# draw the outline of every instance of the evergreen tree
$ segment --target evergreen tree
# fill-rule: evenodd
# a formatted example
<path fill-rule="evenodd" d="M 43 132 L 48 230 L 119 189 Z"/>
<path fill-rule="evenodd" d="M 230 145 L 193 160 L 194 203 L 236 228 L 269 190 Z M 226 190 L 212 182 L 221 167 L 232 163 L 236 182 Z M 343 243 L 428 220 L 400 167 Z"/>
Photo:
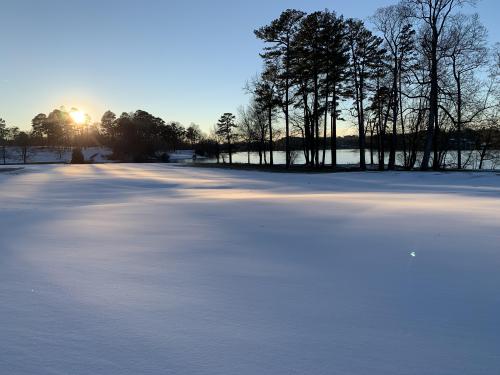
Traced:
<path fill-rule="evenodd" d="M 374 35 L 367 29 L 362 21 L 351 19 L 347 20 L 347 37 L 350 48 L 351 56 L 351 71 L 352 87 L 355 109 L 357 115 L 360 159 L 360 168 L 365 171 L 366 165 L 365 151 L 366 147 L 365 136 L 365 111 L 364 104 L 367 97 L 367 90 L 371 79 L 373 79 L 376 69 L 384 58 L 386 52 L 381 47 L 382 39 Z"/>
<path fill-rule="evenodd" d="M 289 111 L 290 107 L 291 71 L 292 60 L 294 52 L 292 47 L 294 38 L 300 25 L 301 20 L 305 14 L 304 12 L 292 9 L 288 9 L 281 14 L 279 18 L 275 20 L 269 25 L 261 28 L 255 31 L 256 36 L 270 45 L 265 48 L 265 52 L 261 55 L 265 60 L 273 62 L 278 58 L 280 61 L 279 66 L 282 68 L 280 73 L 281 83 L 284 94 L 284 99 L 282 102 L 282 106 L 285 116 L 285 141 L 286 161 L 287 169 L 290 165 L 290 115 Z"/>
<path fill-rule="evenodd" d="M 344 20 L 333 12 L 324 11 L 324 23 L 323 28 L 324 42 L 325 64 L 324 92 L 325 100 L 325 112 L 324 125 L 325 129 L 324 133 L 325 137 L 324 141 L 323 164 L 325 164 L 326 138 L 326 130 L 328 118 L 328 113 L 330 113 L 330 120 L 331 164 L 335 167 L 337 163 L 336 154 L 337 123 L 340 113 L 338 109 L 339 100 L 347 94 L 344 85 L 348 77 L 349 51 L 345 36 L 346 32 Z"/>
<path fill-rule="evenodd" d="M 110 140 L 114 139 L 116 135 L 116 121 L 117 119 L 116 114 L 111 111 L 107 110 L 103 115 L 101 119 L 101 125 L 100 123 L 102 134 L 105 136 Z"/>
<path fill-rule="evenodd" d="M 229 158 L 229 163 L 232 164 L 232 144 L 235 137 L 235 129 L 237 126 L 235 122 L 235 116 L 231 113 L 224 113 L 219 120 L 217 124 L 216 134 L 225 140 L 227 143 Z"/>

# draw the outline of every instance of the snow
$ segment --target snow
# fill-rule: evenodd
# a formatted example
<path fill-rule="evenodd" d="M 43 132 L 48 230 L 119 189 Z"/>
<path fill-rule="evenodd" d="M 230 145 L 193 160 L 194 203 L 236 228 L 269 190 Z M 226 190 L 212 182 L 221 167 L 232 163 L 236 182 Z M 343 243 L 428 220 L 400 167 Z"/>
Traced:
<path fill-rule="evenodd" d="M 27 164 L 31 163 L 35 164 L 40 163 L 70 163 L 72 155 L 72 147 L 63 147 L 30 147 L 27 156 Z M 86 161 L 93 163 L 109 163 L 114 161 L 109 159 L 112 153 L 111 149 L 103 146 L 101 147 L 94 146 L 82 148 L 82 152 Z M 6 164 L 23 164 L 22 150 L 18 147 L 10 146 L 6 148 Z M 171 162 L 192 161 L 194 154 L 194 150 L 179 150 L 169 153 L 169 157 Z M 0 149 L 0 166 L 3 162 L 3 154 Z M 200 160 L 205 158 L 198 157 Z"/>
<path fill-rule="evenodd" d="M 82 149 L 82 152 L 84 156 L 85 161 L 91 162 L 94 163 L 103 163 L 110 162 L 109 157 L 112 153 L 112 150 L 108 148 L 104 147 L 87 147 Z M 70 162 L 71 160 L 71 156 L 68 161 Z"/>
<path fill-rule="evenodd" d="M 29 147 L 27 155 L 27 163 L 70 163 L 72 155 L 72 147 L 59 148 L 55 147 Z M 108 158 L 112 153 L 111 149 L 104 147 L 86 147 L 81 149 L 86 162 L 101 163 L 111 162 Z M 6 164 L 22 164 L 23 162 L 22 152 L 21 148 L 13 146 L 6 147 Z M 0 149 L 0 163 L 3 163 L 3 154 Z"/>
<path fill-rule="evenodd" d="M 177 151 L 169 153 L 169 160 L 172 161 L 179 161 L 192 160 L 195 154 L 194 150 L 177 150 Z"/>
<path fill-rule="evenodd" d="M 347 374 L 352 375 L 495 374 L 500 367 L 500 329 L 498 325 L 500 272 L 500 175 L 493 173 L 404 173 L 278 174 L 166 165 L 95 164 L 89 165 L 41 165 L 0 172 L 0 374 Z"/>

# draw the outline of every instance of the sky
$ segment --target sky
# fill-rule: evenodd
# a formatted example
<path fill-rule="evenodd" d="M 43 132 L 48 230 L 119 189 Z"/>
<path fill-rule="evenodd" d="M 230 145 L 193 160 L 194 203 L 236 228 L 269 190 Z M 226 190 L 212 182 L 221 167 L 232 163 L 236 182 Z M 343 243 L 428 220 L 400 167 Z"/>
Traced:
<path fill-rule="evenodd" d="M 397 0 L 374 0 L 366 1 L 344 0 L 257 0 L 247 1 L 225 0 L 190 0 L 178 1 L 154 0 L 2 0 L 0 7 L 2 30 L 0 34 L 0 117 L 5 119 L 8 125 L 29 129 L 32 118 L 39 113 L 47 113 L 62 106 L 69 108 L 75 107 L 89 114 L 93 121 L 98 121 L 107 109 L 118 113 L 143 109 L 168 121 L 178 121 L 186 125 L 197 123 L 205 130 L 209 129 L 224 112 L 236 112 L 238 107 L 247 103 L 248 98 L 243 89 L 245 83 L 259 72 L 262 64 L 258 55 L 263 45 L 254 37 L 253 30 L 268 23 L 287 8 L 301 9 L 308 12 L 327 8 L 345 16 L 366 19 L 378 8 L 392 4 Z M 500 41 L 496 18 L 500 10 L 499 0 L 482 0 L 475 9 L 488 29 L 491 43 Z"/>

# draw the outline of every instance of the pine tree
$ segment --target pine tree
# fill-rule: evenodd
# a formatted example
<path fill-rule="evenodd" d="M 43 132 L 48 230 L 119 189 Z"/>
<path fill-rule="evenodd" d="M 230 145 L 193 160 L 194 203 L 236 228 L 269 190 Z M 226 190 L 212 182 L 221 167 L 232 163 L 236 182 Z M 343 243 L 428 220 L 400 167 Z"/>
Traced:
<path fill-rule="evenodd" d="M 235 122 L 235 116 L 231 113 L 224 113 L 218 121 L 217 126 L 216 134 L 222 138 L 226 140 L 228 148 L 229 160 L 230 164 L 232 164 L 232 144 L 235 134 L 234 130 L 237 126 Z"/>
<path fill-rule="evenodd" d="M 325 98 L 325 116 L 324 120 L 325 132 L 324 150 L 323 157 L 323 165 L 325 162 L 326 138 L 326 132 L 328 113 L 330 113 L 331 160 L 331 164 L 335 167 L 337 163 L 336 156 L 336 145 L 337 123 L 339 116 L 338 103 L 341 98 L 346 95 L 343 85 L 348 77 L 349 51 L 345 36 L 346 31 L 344 21 L 342 17 L 337 17 L 334 12 L 324 11 L 324 22 L 323 28 L 324 42 L 325 64 L 324 94 Z"/>
<path fill-rule="evenodd" d="M 265 48 L 265 52 L 261 55 L 265 61 L 275 62 L 277 58 L 280 61 L 279 66 L 282 68 L 280 73 L 281 84 L 283 88 L 284 98 L 282 102 L 282 106 L 285 116 L 285 143 L 286 161 L 287 169 L 290 165 L 290 117 L 289 110 L 290 106 L 291 70 L 292 61 L 294 52 L 292 46 L 294 37 L 298 30 L 301 20 L 305 14 L 304 12 L 292 9 L 288 9 L 281 14 L 279 18 L 275 20 L 269 25 L 254 31 L 257 37 L 270 45 Z"/>
<path fill-rule="evenodd" d="M 109 139 L 113 139 L 116 135 L 116 122 L 117 118 L 115 114 L 111 111 L 107 110 L 103 115 L 101 119 L 101 128 L 103 135 L 107 136 Z"/>
<path fill-rule="evenodd" d="M 367 29 L 362 21 L 351 19 L 347 20 L 347 37 L 351 52 L 351 73 L 353 97 L 354 97 L 355 111 L 357 115 L 359 139 L 360 163 L 360 169 L 365 171 L 366 167 L 365 148 L 366 150 L 365 133 L 365 111 L 364 104 L 367 97 L 367 89 L 371 79 L 374 77 L 375 70 L 384 58 L 385 52 L 381 47 L 382 39 L 374 35 Z"/>

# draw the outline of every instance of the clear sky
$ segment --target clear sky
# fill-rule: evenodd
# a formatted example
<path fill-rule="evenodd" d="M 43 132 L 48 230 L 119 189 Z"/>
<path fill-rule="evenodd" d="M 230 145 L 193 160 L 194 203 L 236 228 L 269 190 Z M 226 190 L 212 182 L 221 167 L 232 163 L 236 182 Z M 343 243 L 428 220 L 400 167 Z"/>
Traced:
<path fill-rule="evenodd" d="M 187 125 L 193 121 L 207 130 L 223 112 L 232 111 L 249 100 L 242 89 L 246 81 L 260 70 L 261 64 L 258 54 L 262 46 L 253 35 L 254 29 L 269 22 L 287 8 L 294 8 L 310 11 L 328 8 L 347 17 L 367 18 L 379 7 L 396 3 L 392 0 L 357 1 L 353 0 L 253 0 L 249 1 L 229 0 L 187 0 L 181 1 L 149 0 L 2 0 L 0 7 L 2 30 L 0 34 L 0 115 L 9 125 L 27 129 L 36 113 L 46 113 L 63 105 L 68 108 L 75 107 L 88 113 L 97 122 L 105 110 L 110 109 L 117 113 L 144 109 L 167 120 L 175 120 Z M 489 28 L 491 42 L 500 41 L 500 30 L 497 26 L 497 17 L 500 11 L 498 0 L 482 0 L 477 8 L 484 23 Z"/>

